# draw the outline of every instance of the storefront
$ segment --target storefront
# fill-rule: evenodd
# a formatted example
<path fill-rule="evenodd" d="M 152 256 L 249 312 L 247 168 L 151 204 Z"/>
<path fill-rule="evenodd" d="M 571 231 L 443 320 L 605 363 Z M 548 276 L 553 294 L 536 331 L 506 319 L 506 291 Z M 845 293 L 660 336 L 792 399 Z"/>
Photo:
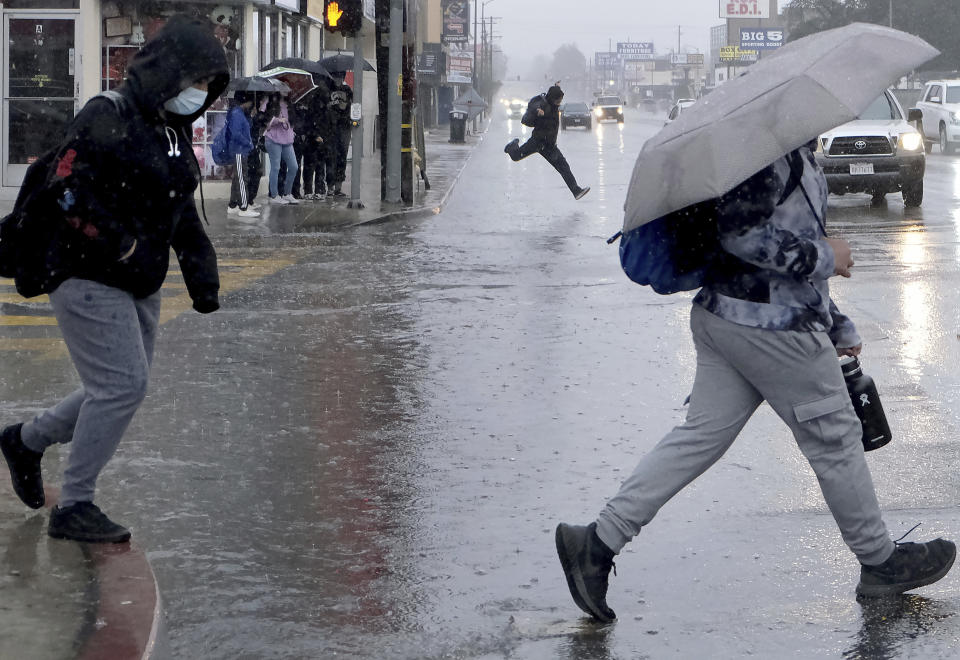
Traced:
<path fill-rule="evenodd" d="M 231 76 L 251 75 L 277 58 L 302 55 L 316 59 L 322 51 L 322 32 L 318 26 L 317 2 L 296 0 L 213 1 L 107 0 L 0 0 L 3 40 L 0 50 L 0 70 L 3 74 L 0 103 L 0 197 L 14 197 L 28 165 L 60 141 L 64 129 L 88 97 L 121 84 L 130 61 L 148 39 L 160 29 L 172 15 L 180 13 L 206 18 L 224 47 Z M 209 157 L 209 146 L 226 117 L 226 99 L 220 99 L 194 126 L 194 147 L 205 176 L 216 179 L 224 176 Z M 308 10 L 313 10 L 314 21 L 307 17 Z"/>

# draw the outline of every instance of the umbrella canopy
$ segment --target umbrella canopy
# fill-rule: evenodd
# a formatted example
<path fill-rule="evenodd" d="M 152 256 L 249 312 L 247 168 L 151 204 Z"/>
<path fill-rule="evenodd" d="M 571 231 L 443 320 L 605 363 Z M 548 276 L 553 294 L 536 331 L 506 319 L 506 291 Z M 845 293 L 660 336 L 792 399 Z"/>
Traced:
<path fill-rule="evenodd" d="M 487 107 L 485 100 L 471 87 L 453 102 L 453 109 L 459 111 L 468 113 L 468 120 L 471 120 L 481 113 L 483 109 Z"/>
<path fill-rule="evenodd" d="M 328 69 L 318 62 L 304 58 L 294 57 L 289 57 L 276 60 L 261 68 L 261 72 L 278 68 L 296 69 L 330 78 L 333 78 Z"/>
<path fill-rule="evenodd" d="M 335 55 L 326 57 L 320 60 L 320 64 L 327 70 L 333 73 L 345 73 L 354 70 L 354 56 L 340 53 L 339 52 Z M 363 71 L 375 71 L 375 69 L 367 60 L 363 60 Z"/>
<path fill-rule="evenodd" d="M 692 204 L 724 194 L 775 160 L 819 136 L 823 132 L 855 118 L 894 81 L 940 53 L 922 39 L 884 26 L 853 24 L 808 36 L 788 44 L 750 67 L 745 74 L 727 82 L 686 109 L 677 120 L 646 141 L 636 161 L 625 205 L 624 232 Z"/>
<path fill-rule="evenodd" d="M 285 84 L 278 80 L 266 78 L 259 76 L 252 76 L 248 77 L 241 77 L 232 79 L 227 88 L 230 91 L 262 92 L 271 93 L 281 91 L 289 92 L 291 90 Z M 278 89 L 278 85 L 283 87 L 285 89 Z"/>
<path fill-rule="evenodd" d="M 297 102 L 316 88 L 312 74 L 303 70 L 280 67 L 261 71 L 259 76 L 280 81 L 289 88 L 292 101 Z"/>

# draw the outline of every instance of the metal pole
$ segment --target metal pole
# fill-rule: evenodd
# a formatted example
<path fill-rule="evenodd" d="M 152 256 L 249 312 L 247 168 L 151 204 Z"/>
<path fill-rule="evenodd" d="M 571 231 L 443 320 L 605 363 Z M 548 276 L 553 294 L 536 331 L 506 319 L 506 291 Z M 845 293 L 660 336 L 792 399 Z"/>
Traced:
<path fill-rule="evenodd" d="M 390 0 L 389 60 L 387 88 L 388 105 L 387 116 L 387 165 L 385 202 L 399 203 L 401 199 L 401 104 L 400 88 L 402 41 L 402 0 Z"/>
<path fill-rule="evenodd" d="M 889 0 L 889 27 L 893 28 L 893 0 Z"/>
<path fill-rule="evenodd" d="M 363 78 L 364 74 L 363 67 L 364 63 L 362 33 L 362 25 L 353 36 L 354 58 L 354 77 L 353 102 L 361 107 L 361 117 L 353 133 L 351 173 L 351 198 L 348 204 L 348 208 L 361 209 L 365 206 L 361 200 L 363 143 L 364 138 L 362 105 L 363 101 Z"/>

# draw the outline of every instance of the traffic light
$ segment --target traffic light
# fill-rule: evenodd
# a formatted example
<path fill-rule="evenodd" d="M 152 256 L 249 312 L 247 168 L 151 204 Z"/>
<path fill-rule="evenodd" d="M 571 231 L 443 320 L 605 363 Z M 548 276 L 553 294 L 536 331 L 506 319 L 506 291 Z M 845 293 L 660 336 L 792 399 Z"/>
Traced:
<path fill-rule="evenodd" d="M 355 34 L 360 30 L 363 18 L 362 0 L 325 0 L 325 9 L 324 16 L 326 29 L 331 33 Z"/>

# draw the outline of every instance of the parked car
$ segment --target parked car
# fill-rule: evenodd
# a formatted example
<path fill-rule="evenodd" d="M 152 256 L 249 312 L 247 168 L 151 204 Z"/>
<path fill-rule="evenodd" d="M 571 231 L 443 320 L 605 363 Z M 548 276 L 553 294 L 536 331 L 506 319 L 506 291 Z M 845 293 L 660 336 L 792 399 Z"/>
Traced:
<path fill-rule="evenodd" d="M 677 100 L 671 108 L 668 114 L 664 125 L 667 125 L 678 119 L 683 110 L 695 103 L 695 99 L 682 98 Z"/>
<path fill-rule="evenodd" d="M 571 126 L 581 126 L 589 130 L 592 128 L 592 115 L 586 103 L 580 102 L 570 102 L 564 104 L 561 109 L 561 119 L 560 123 L 562 131 Z"/>
<path fill-rule="evenodd" d="M 955 153 L 960 147 L 960 80 L 929 80 L 916 107 L 922 111 L 922 130 L 928 154 L 932 149 L 932 144 L 938 143 L 942 153 Z"/>
<path fill-rule="evenodd" d="M 612 95 L 602 95 L 597 98 L 593 104 L 595 115 L 598 121 L 611 120 L 615 120 L 620 123 L 624 122 L 623 100 L 618 96 Z"/>
<path fill-rule="evenodd" d="M 923 197 L 923 178 L 925 170 L 925 157 L 922 136 L 913 123 L 921 119 L 921 111 L 913 108 L 907 116 L 891 91 L 884 91 L 857 119 L 830 130 L 819 137 L 815 157 L 825 173 L 830 193 L 839 194 L 865 192 L 871 194 L 876 202 L 891 192 L 901 192 L 905 206 L 916 207 L 921 205 Z"/>

